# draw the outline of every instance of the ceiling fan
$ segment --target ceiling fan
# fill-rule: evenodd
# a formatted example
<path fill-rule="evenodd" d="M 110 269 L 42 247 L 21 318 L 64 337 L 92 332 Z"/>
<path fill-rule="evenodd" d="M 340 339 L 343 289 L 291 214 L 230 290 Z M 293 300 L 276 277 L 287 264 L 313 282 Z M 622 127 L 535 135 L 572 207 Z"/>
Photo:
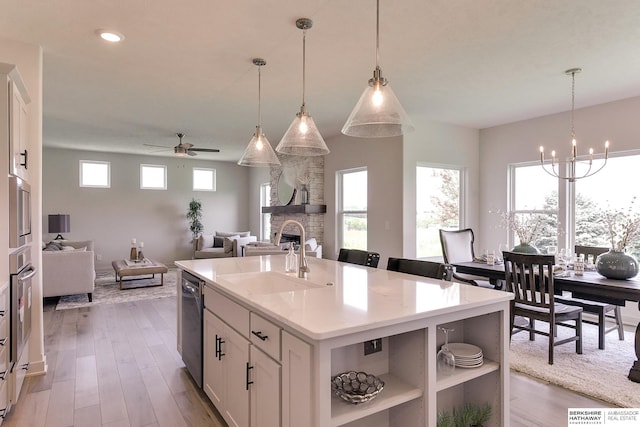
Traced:
<path fill-rule="evenodd" d="M 219 149 L 199 148 L 194 147 L 193 144 L 187 143 L 183 143 L 182 140 L 185 134 L 181 133 L 177 133 L 179 140 L 179 144 L 173 147 L 174 152 L 178 156 L 185 156 L 187 155 L 191 156 L 195 156 L 198 154 L 195 152 L 212 152 L 216 153 L 221 151 Z M 156 147 L 160 147 L 168 149 L 171 149 L 172 147 L 155 145 L 149 144 L 142 144 L 146 146 Z"/>

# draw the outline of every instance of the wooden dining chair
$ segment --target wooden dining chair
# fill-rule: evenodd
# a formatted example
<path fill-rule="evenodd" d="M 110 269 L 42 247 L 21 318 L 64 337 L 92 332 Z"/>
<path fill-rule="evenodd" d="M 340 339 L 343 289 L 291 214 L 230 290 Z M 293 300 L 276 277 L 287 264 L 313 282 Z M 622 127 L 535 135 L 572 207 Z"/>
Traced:
<path fill-rule="evenodd" d="M 507 290 L 514 293 L 514 298 L 511 302 L 510 319 L 511 331 L 523 330 L 528 331 L 530 340 L 535 340 L 535 334 L 547 336 L 549 341 L 548 347 L 548 363 L 553 364 L 555 346 L 575 341 L 576 353 L 582 354 L 582 308 L 563 304 L 555 301 L 553 269 L 554 255 L 538 255 L 509 252 L 503 252 Z M 557 341 L 555 336 L 556 326 L 562 326 L 575 330 L 575 335 Z M 528 325 L 522 325 L 514 324 L 515 316 L 521 316 L 529 319 Z M 536 320 L 548 322 L 548 330 L 536 329 Z M 571 320 L 575 323 L 570 325 Z"/>
<path fill-rule="evenodd" d="M 379 253 L 366 251 L 355 249 L 351 249 L 341 248 L 338 257 L 338 261 L 372 267 L 376 268 L 378 265 L 380 257 Z"/>
<path fill-rule="evenodd" d="M 587 319 L 583 319 L 583 323 L 585 323 L 598 326 L 598 348 L 604 350 L 606 341 L 605 336 L 608 333 L 617 330 L 619 340 L 624 340 L 624 329 L 622 321 L 620 306 L 603 302 L 594 301 L 590 300 L 588 295 L 583 295 L 578 292 L 572 292 L 571 296 L 557 296 L 555 300 L 564 304 L 582 307 L 585 312 L 591 313 L 597 316 L 597 321 Z M 586 260 L 588 255 L 592 255 L 595 261 L 597 256 L 608 251 L 608 248 L 598 247 L 582 246 L 576 245 L 574 253 L 578 256 L 583 254 Z M 614 320 L 615 324 L 607 328 L 606 319 Z"/>
<path fill-rule="evenodd" d="M 452 281 L 453 269 L 451 265 L 432 261 L 389 257 L 386 270 L 399 272 L 448 281 Z"/>
<path fill-rule="evenodd" d="M 472 229 L 467 228 L 459 230 L 446 230 L 440 229 L 439 232 L 440 239 L 444 262 L 446 264 L 453 264 L 457 262 L 472 262 L 475 258 L 473 245 L 474 243 L 474 234 Z M 454 270 L 453 275 L 454 280 L 476 286 L 498 289 L 500 284 L 496 283 L 495 285 L 491 283 L 485 278 L 468 274 L 458 273 Z"/>

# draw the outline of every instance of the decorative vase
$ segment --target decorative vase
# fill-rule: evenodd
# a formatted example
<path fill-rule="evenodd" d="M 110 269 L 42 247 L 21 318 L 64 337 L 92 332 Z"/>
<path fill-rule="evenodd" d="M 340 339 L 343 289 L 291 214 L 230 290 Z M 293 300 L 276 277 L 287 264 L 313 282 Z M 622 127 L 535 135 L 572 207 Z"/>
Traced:
<path fill-rule="evenodd" d="M 301 187 L 301 204 L 309 204 L 309 192 L 307 186 L 308 185 L 303 184 Z"/>
<path fill-rule="evenodd" d="M 609 250 L 609 251 L 598 256 L 596 260 L 596 269 L 599 274 L 607 278 L 622 280 L 634 277 L 638 274 L 638 261 L 632 256 L 627 254 L 623 251 Z"/>
<path fill-rule="evenodd" d="M 512 250 L 512 252 L 515 252 L 529 254 L 538 254 L 541 252 L 536 247 L 531 244 L 527 243 L 519 243 L 521 244 L 515 246 Z"/>

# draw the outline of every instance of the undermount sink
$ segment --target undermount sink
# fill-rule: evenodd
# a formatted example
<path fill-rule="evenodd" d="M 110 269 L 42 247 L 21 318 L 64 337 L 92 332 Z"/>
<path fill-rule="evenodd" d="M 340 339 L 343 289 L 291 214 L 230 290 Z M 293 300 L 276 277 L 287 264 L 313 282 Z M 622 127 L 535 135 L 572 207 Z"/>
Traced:
<path fill-rule="evenodd" d="M 253 294 L 267 294 L 321 288 L 324 286 L 318 284 L 312 283 L 307 280 L 301 279 L 294 276 L 272 271 L 266 272 L 240 273 L 234 274 L 218 275 L 216 281 L 222 284 L 226 283 L 234 286 L 241 287 Z"/>

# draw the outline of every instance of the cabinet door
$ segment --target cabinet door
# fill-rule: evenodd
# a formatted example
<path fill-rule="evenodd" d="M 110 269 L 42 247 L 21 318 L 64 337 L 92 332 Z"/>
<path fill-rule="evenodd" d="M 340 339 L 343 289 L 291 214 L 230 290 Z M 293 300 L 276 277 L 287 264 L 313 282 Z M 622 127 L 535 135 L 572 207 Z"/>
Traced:
<path fill-rule="evenodd" d="M 224 361 L 219 359 L 217 350 L 220 340 L 223 335 L 225 326 L 220 319 L 215 316 L 208 310 L 204 310 L 203 345 L 203 389 L 214 405 L 217 408 L 221 411 L 224 404 L 225 377 L 224 372 Z"/>
<path fill-rule="evenodd" d="M 223 336 L 224 343 L 220 344 L 223 354 L 225 382 L 225 399 L 222 411 L 224 418 L 231 427 L 249 427 L 249 392 L 247 384 L 248 377 L 249 349 L 249 341 L 225 324 L 225 332 Z"/>
<path fill-rule="evenodd" d="M 251 420 L 251 427 L 280 427 L 280 373 L 281 369 L 279 364 L 269 357 L 259 349 L 252 345 L 250 349 L 251 367 L 250 377 L 252 382 L 250 386 Z"/>
<path fill-rule="evenodd" d="M 312 370 L 311 361 L 311 346 L 286 332 L 283 331 L 282 336 L 282 427 L 313 426 L 313 393 L 309 392 L 308 393 L 300 392 L 302 384 L 311 384 L 311 374 Z M 312 387 L 304 388 L 306 390 L 312 390 Z"/>
<path fill-rule="evenodd" d="M 28 127 L 27 129 L 27 113 L 26 106 L 15 83 L 11 82 L 10 89 L 10 137 L 10 171 L 15 175 L 19 176 L 24 179 L 28 179 L 26 167 L 22 164 L 28 165 L 27 140 Z"/>

